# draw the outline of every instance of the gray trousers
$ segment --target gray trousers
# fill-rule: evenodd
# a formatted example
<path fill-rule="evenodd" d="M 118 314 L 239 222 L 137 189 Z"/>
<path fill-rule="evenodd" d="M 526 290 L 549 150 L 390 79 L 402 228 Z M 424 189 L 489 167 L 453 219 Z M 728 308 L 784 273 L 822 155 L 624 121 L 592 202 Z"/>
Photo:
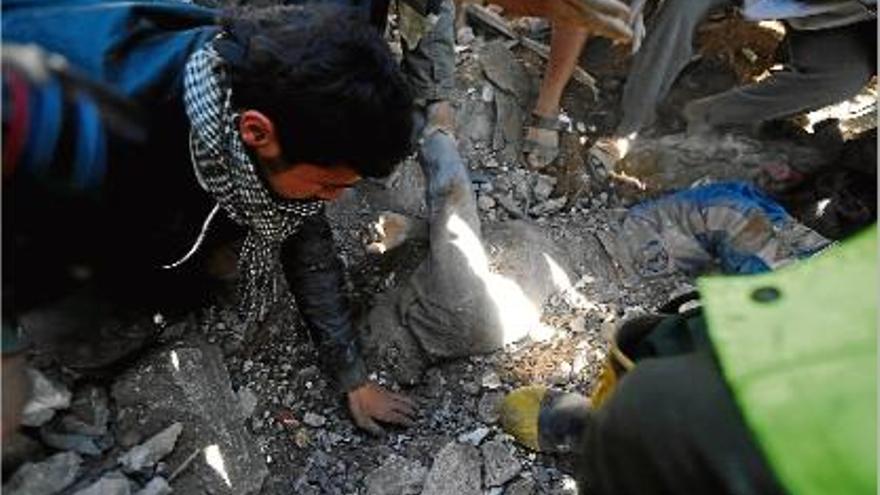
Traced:
<path fill-rule="evenodd" d="M 450 99 L 454 88 L 455 57 L 454 52 L 454 31 L 455 7 L 452 0 L 444 0 L 441 5 L 436 23 L 421 38 L 415 47 L 404 46 L 404 54 L 401 67 L 410 84 L 417 102 L 424 105 L 433 101 Z"/>
<path fill-rule="evenodd" d="M 483 274 L 488 271 L 488 263 L 474 251 L 482 249 L 482 236 L 472 185 L 454 139 L 441 130 L 424 137 L 420 147 L 419 162 L 426 179 L 426 200 L 429 214 L 428 223 L 429 250 L 425 258 L 408 280 L 396 290 L 380 295 L 358 330 L 367 362 L 390 371 L 402 384 L 415 382 L 427 366 L 438 359 L 490 352 L 501 347 L 503 336 L 497 323 L 497 309 L 488 294 Z"/>
<path fill-rule="evenodd" d="M 875 40 L 870 33 L 870 22 L 833 29 L 817 31 L 798 31 L 791 29 L 784 42 L 790 67 L 760 82 L 741 87 L 694 102 L 692 110 L 709 125 L 746 124 L 783 117 L 837 102 L 853 95 L 864 86 L 876 70 L 874 60 L 876 55 Z M 623 116 L 616 133 L 622 136 L 637 132 L 653 124 L 658 103 L 664 99 L 680 73 L 694 56 L 693 37 L 699 24 L 714 9 L 733 5 L 730 0 L 666 0 L 634 60 L 624 90 L 622 105 Z"/>
<path fill-rule="evenodd" d="M 691 103 L 687 113 L 694 116 L 698 123 L 714 126 L 751 124 L 785 117 L 840 102 L 857 94 L 867 83 L 876 71 L 876 29 L 873 21 L 838 28 L 810 31 L 789 30 L 784 43 L 788 63 L 788 67 L 759 82 L 735 88 Z"/>
<path fill-rule="evenodd" d="M 664 99 L 680 73 L 691 60 L 694 54 L 693 40 L 697 27 L 712 10 L 733 5 L 732 0 L 665 0 L 653 24 L 648 27 L 647 34 L 639 50 L 634 56 L 631 68 L 624 87 L 622 102 L 622 119 L 617 130 L 618 136 L 624 136 L 640 130 L 651 125 L 655 121 L 657 104 Z"/>

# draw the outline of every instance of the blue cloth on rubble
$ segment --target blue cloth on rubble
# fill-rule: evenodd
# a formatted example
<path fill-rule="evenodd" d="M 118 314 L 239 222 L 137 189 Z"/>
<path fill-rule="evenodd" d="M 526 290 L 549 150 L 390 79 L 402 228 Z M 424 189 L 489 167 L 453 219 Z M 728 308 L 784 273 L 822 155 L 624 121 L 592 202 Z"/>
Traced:
<path fill-rule="evenodd" d="M 631 256 L 634 268 L 642 276 L 660 276 L 677 270 L 694 275 L 716 268 L 725 273 L 736 274 L 749 274 L 769 271 L 798 259 L 810 256 L 827 246 L 831 242 L 792 219 L 782 206 L 751 184 L 740 182 L 722 182 L 689 189 L 637 205 L 631 209 L 622 227 L 621 238 Z"/>

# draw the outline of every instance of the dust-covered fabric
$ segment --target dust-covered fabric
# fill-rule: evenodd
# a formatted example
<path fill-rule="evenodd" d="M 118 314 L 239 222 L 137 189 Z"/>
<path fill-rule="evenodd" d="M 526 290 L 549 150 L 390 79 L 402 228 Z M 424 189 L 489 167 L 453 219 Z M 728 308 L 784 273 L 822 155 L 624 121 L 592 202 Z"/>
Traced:
<path fill-rule="evenodd" d="M 716 270 L 726 273 L 745 274 L 774 270 L 802 258 L 810 256 L 828 246 L 830 241 L 795 220 L 777 203 L 753 186 L 745 183 L 729 182 L 697 187 L 638 205 L 631 209 L 617 232 L 615 252 L 621 255 L 620 263 L 634 275 L 649 278 L 664 276 L 677 272 L 694 275 Z"/>

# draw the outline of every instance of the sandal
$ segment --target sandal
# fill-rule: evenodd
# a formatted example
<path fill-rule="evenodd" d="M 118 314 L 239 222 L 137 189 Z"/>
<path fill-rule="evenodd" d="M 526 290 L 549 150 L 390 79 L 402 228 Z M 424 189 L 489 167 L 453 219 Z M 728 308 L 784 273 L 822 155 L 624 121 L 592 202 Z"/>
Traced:
<path fill-rule="evenodd" d="M 532 129 L 555 132 L 557 137 L 555 145 L 548 145 L 544 140 L 529 138 L 527 130 L 523 143 L 523 152 L 527 165 L 534 170 L 539 170 L 553 163 L 559 155 L 560 151 L 559 140 L 559 132 L 565 128 L 565 124 L 557 118 L 546 117 L 533 113 L 531 117 L 531 123 L 527 129 Z"/>

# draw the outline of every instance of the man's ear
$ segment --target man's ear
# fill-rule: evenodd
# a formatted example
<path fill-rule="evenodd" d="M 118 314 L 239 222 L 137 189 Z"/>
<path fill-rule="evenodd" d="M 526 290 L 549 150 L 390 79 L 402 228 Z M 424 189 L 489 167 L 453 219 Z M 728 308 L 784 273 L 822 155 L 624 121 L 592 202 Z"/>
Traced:
<path fill-rule="evenodd" d="M 240 114 L 239 123 L 239 130 L 243 143 L 253 150 L 261 159 L 274 160 L 279 158 L 281 154 L 277 133 L 273 123 L 267 116 L 260 112 L 255 110 L 246 110 Z"/>

